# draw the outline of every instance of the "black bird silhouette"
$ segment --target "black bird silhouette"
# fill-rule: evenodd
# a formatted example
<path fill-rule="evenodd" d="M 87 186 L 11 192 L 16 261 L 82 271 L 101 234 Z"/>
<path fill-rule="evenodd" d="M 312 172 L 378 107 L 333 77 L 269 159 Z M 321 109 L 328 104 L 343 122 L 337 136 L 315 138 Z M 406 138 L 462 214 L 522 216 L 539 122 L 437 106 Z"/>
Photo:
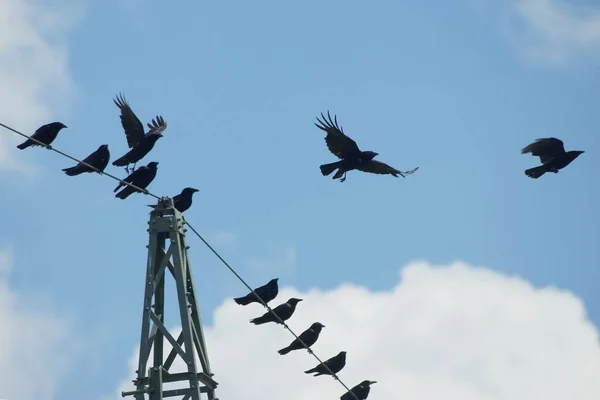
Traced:
<path fill-rule="evenodd" d="M 128 146 L 131 150 L 122 157 L 114 161 L 112 165 L 119 166 L 125 166 L 126 171 L 129 173 L 128 164 L 134 164 L 133 169 L 135 169 L 135 164 L 148 154 L 167 127 L 167 123 L 164 121 L 163 117 L 159 115 L 149 123 L 147 125 L 149 129 L 147 134 L 144 133 L 144 126 L 132 110 L 123 95 L 120 93 L 114 101 L 121 111 L 120 117 L 122 126 L 125 132 Z"/>
<path fill-rule="evenodd" d="M 552 137 L 550 138 L 541 138 L 530 144 L 521 150 L 522 154 L 530 153 L 534 156 L 538 156 L 542 165 L 525 170 L 525 174 L 531 178 L 537 179 L 547 172 L 557 173 L 568 165 L 585 151 L 565 151 L 563 142 L 559 139 Z"/>
<path fill-rule="evenodd" d="M 156 175 L 158 162 L 151 162 L 145 166 L 139 168 L 126 177 L 123 181 L 130 183 L 142 189 L 146 189 L 147 186 L 152 182 Z M 126 186 L 123 190 L 114 196 L 118 198 L 125 199 L 132 194 L 136 192 L 140 192 L 140 190 L 135 189 L 130 186 L 120 182 L 118 186 L 114 190 L 116 193 L 121 187 Z"/>
<path fill-rule="evenodd" d="M 370 391 L 370 385 L 377 383 L 377 381 L 364 380 L 359 384 L 350 389 L 351 390 L 347 392 L 340 397 L 340 400 L 356 400 L 357 397 L 360 400 L 366 400 Z"/>
<path fill-rule="evenodd" d="M 331 373 L 326 369 L 324 365 L 326 365 L 333 373 L 337 374 L 345 366 L 346 362 L 346 351 L 342 351 L 335 356 L 323 362 L 323 364 L 319 364 L 313 368 L 303 372 L 307 374 L 315 373 L 314 377 L 315 376 L 326 375 L 331 375 Z"/>
<path fill-rule="evenodd" d="M 289 319 L 295 311 L 297 303 L 302 301 L 302 299 L 294 298 L 290 298 L 287 302 L 280 305 L 271 310 L 283 321 L 285 321 Z M 270 322 L 280 323 L 271 312 L 267 312 L 259 317 L 250 320 L 250 322 L 256 325 L 264 324 Z"/>
<path fill-rule="evenodd" d="M 311 347 L 317 340 L 324 325 L 319 322 L 315 322 L 306 330 L 299 335 L 299 339 L 303 341 L 306 346 Z M 277 351 L 280 355 L 284 355 L 294 350 L 304 349 L 305 348 L 298 339 L 295 339 L 290 345 Z"/>
<path fill-rule="evenodd" d="M 45 144 L 47 149 L 51 149 L 50 145 L 56 138 L 61 129 L 66 128 L 66 125 L 60 122 L 53 122 L 42 126 L 37 129 L 31 137 Z M 29 138 L 24 142 L 16 147 L 21 150 L 22 150 L 27 148 L 31 146 L 40 146 L 39 144 Z"/>
<path fill-rule="evenodd" d="M 253 290 L 266 303 L 268 303 L 274 299 L 275 299 L 278 294 L 278 278 L 272 279 L 266 284 Z M 234 298 L 234 301 L 238 304 L 244 306 L 255 302 L 260 304 L 260 302 L 252 292 L 242 297 Z"/>
<path fill-rule="evenodd" d="M 96 168 L 101 172 L 103 172 L 109 162 L 110 156 L 108 145 L 103 144 L 95 151 L 82 160 L 84 162 Z M 80 162 L 75 167 L 66 168 L 62 170 L 69 176 L 75 176 L 84 173 L 98 172 Z"/>
<path fill-rule="evenodd" d="M 200 190 L 190 187 L 185 187 L 180 194 L 176 195 L 172 198 L 173 200 L 175 210 L 176 209 L 181 213 L 185 211 L 191 207 L 192 203 L 192 198 L 194 193 Z M 156 208 L 158 205 L 147 205 L 152 208 Z"/>
<path fill-rule="evenodd" d="M 340 161 L 321 165 L 320 168 L 322 175 L 327 176 L 337 169 L 333 179 L 341 178 L 339 182 L 345 182 L 347 171 L 356 170 L 377 174 L 390 174 L 395 177 L 408 175 L 414 173 L 419 167 L 413 169 L 408 171 L 400 171 L 380 161 L 374 160 L 378 153 L 371 151 L 361 151 L 354 140 L 344 134 L 343 129 L 337 125 L 337 116 L 332 120 L 328 110 L 327 114 L 328 119 L 321 113 L 322 121 L 317 117 L 319 124 L 315 123 L 316 126 L 327 133 L 325 138 L 326 144 L 331 153 L 340 159 Z"/>

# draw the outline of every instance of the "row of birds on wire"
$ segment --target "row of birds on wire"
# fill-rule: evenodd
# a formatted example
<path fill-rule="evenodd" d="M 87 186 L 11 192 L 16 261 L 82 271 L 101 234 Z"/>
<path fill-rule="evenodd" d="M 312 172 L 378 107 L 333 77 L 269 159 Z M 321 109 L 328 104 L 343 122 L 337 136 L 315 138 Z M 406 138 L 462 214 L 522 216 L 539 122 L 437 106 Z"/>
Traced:
<path fill-rule="evenodd" d="M 290 298 L 288 301 L 273 308 L 271 312 L 268 311 L 261 316 L 250 320 L 250 322 L 256 325 L 260 325 L 268 323 L 274 323 L 281 324 L 291 318 L 295 311 L 297 304 L 304 300 L 297 298 Z M 244 306 L 254 303 L 262 304 L 260 298 L 265 305 L 276 298 L 279 292 L 278 283 L 278 278 L 274 278 L 264 285 L 254 289 L 253 291 L 242 297 L 234 298 L 234 301 L 238 304 Z M 310 347 L 317 342 L 322 329 L 326 326 L 319 322 L 314 322 L 310 327 L 303 332 L 287 346 L 277 351 L 281 355 L 285 355 L 295 350 L 307 349 L 311 353 Z M 340 351 L 339 353 L 313 368 L 303 371 L 307 374 L 314 374 L 314 376 L 337 374 L 346 366 L 346 351 Z M 367 399 L 370 390 L 370 386 L 378 381 L 365 380 L 352 388 L 348 392 L 341 396 L 340 400 L 353 400 L 356 398 L 363 400 Z M 275 315 L 280 318 L 278 320 Z"/>

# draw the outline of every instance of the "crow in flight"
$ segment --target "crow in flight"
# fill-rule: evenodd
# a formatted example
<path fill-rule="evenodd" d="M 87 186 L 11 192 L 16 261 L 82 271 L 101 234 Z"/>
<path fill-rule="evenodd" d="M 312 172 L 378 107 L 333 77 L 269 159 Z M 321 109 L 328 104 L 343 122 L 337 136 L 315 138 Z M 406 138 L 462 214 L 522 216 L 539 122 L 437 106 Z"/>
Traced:
<path fill-rule="evenodd" d="M 253 290 L 266 303 L 268 303 L 274 299 L 275 299 L 278 293 L 278 278 L 272 279 L 266 284 Z M 255 302 L 260 304 L 260 302 L 252 292 L 242 297 L 234 298 L 234 301 L 238 304 L 244 306 Z"/>
<path fill-rule="evenodd" d="M 147 186 L 152 182 L 156 175 L 158 162 L 151 162 L 145 166 L 141 167 L 134 171 L 122 181 L 130 183 L 142 189 L 146 189 Z M 130 186 L 120 182 L 118 186 L 114 190 L 114 192 L 118 191 L 121 187 L 126 186 L 123 190 L 114 196 L 118 198 L 125 199 L 132 194 L 136 192 L 140 192 L 140 190 L 135 189 Z"/>
<path fill-rule="evenodd" d="M 326 327 L 319 322 L 315 322 L 306 330 L 299 335 L 299 339 L 303 341 L 306 346 L 311 347 L 317 340 L 323 327 Z M 294 350 L 304 349 L 305 348 L 299 340 L 295 339 L 290 345 L 277 351 L 280 355 L 284 355 Z"/>
<path fill-rule="evenodd" d="M 191 207 L 192 203 L 192 198 L 194 193 L 200 190 L 193 188 L 187 187 L 182 190 L 181 193 L 173 197 L 174 208 L 178 210 L 178 211 L 182 213 Z M 156 205 L 147 205 L 152 208 L 156 208 Z"/>
<path fill-rule="evenodd" d="M 371 151 L 361 151 L 354 140 L 344 134 L 343 129 L 337 125 L 337 116 L 332 120 L 328 110 L 328 121 L 321 112 L 322 121 L 317 117 L 319 124 L 315 123 L 316 126 L 327 133 L 325 138 L 326 144 L 331 153 L 338 157 L 340 161 L 322 165 L 320 167 L 321 173 L 325 176 L 327 176 L 337 169 L 333 179 L 341 178 L 339 182 L 345 182 L 347 171 L 356 170 L 377 174 L 390 174 L 396 177 L 414 173 L 419 167 L 413 169 L 408 171 L 400 171 L 382 162 L 374 160 L 378 153 Z"/>
<path fill-rule="evenodd" d="M 378 382 L 375 381 L 364 380 L 359 384 L 350 389 L 350 391 L 341 396 L 339 400 L 356 400 L 357 397 L 360 400 L 366 400 L 370 391 L 370 385 Z"/>
<path fill-rule="evenodd" d="M 103 144 L 95 151 L 86 157 L 83 161 L 84 162 L 96 168 L 102 173 L 108 164 L 110 158 L 110 154 L 108 149 L 108 145 Z M 75 167 L 66 168 L 62 170 L 69 176 L 75 176 L 84 173 L 98 172 L 80 162 Z"/>
<path fill-rule="evenodd" d="M 114 161 L 112 165 L 119 166 L 125 166 L 127 173 L 129 173 L 128 164 L 134 164 L 133 169 L 135 169 L 135 164 L 148 154 L 152 149 L 157 141 L 162 135 L 167 126 L 162 116 L 158 116 L 149 123 L 147 125 L 149 129 L 148 133 L 144 133 L 144 126 L 132 110 L 123 95 L 121 93 L 114 101 L 121 111 L 120 117 L 122 126 L 125 132 L 128 146 L 131 150 L 122 157 Z"/>
<path fill-rule="evenodd" d="M 42 126 L 37 129 L 31 137 L 45 144 L 48 149 L 52 149 L 51 148 L 50 144 L 56 139 L 58 134 L 61 129 L 66 128 L 66 125 L 60 122 L 53 122 Z M 24 142 L 16 147 L 21 150 L 22 150 L 27 148 L 31 146 L 40 146 L 39 144 L 29 138 Z"/>
<path fill-rule="evenodd" d="M 551 137 L 538 139 L 521 150 L 522 154 L 530 153 L 534 156 L 538 156 L 542 165 L 525 170 L 525 174 L 531 178 L 537 179 L 547 172 L 557 173 L 568 165 L 585 151 L 565 151 L 563 142 L 559 139 Z"/>
<path fill-rule="evenodd" d="M 302 299 L 294 298 L 290 298 L 287 302 L 280 305 L 271 310 L 283 321 L 286 321 L 291 317 L 295 310 L 297 303 L 302 301 Z M 270 322 L 280 323 L 271 312 L 267 311 L 266 313 L 259 317 L 250 320 L 250 322 L 256 325 L 264 324 Z"/>
<path fill-rule="evenodd" d="M 345 366 L 346 362 L 346 352 L 342 350 L 339 354 L 323 362 L 323 364 L 319 364 L 315 367 L 304 372 L 307 374 L 315 373 L 314 377 L 315 376 L 326 375 L 331 375 L 331 373 L 325 368 L 325 364 L 333 373 L 337 374 Z"/>

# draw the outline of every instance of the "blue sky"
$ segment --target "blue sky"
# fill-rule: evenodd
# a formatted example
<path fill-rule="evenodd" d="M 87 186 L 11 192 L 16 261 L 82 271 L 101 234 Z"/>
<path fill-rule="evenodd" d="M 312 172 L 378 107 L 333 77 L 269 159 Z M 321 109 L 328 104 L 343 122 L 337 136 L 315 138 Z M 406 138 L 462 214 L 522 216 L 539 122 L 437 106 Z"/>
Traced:
<path fill-rule="evenodd" d="M 396 284 L 399 267 L 419 259 L 442 265 L 457 260 L 524 278 L 536 286 L 554 286 L 571 291 L 583 300 L 590 319 L 597 326 L 600 322 L 598 225 L 600 193 L 597 187 L 599 113 L 597 61 L 568 37 L 556 46 L 527 26 L 532 22 L 496 2 L 421 2 L 307 1 L 291 4 L 279 2 L 173 2 L 139 1 L 120 4 L 114 1 L 90 2 L 64 39 L 69 77 L 76 91 L 70 104 L 53 111 L 47 121 L 60 120 L 68 126 L 55 142 L 57 148 L 82 158 L 106 142 L 113 161 L 127 150 L 114 97 L 121 91 L 144 124 L 159 113 L 169 123 L 166 133 L 143 163 L 159 160 L 158 176 L 148 189 L 160 195 L 175 195 L 186 185 L 200 189 L 186 217 L 254 287 L 278 275 L 281 284 L 299 289 L 331 289 L 346 281 L 385 291 Z M 136 195 L 124 201 L 113 198 L 114 181 L 94 174 L 69 178 L 60 171 L 73 163 L 53 153 L 37 148 L 14 154 L 19 160 L 35 165 L 39 172 L 31 178 L 3 172 L 0 242 L 13 246 L 15 267 L 9 282 L 15 291 L 43 296 L 72 317 L 76 333 L 97 347 L 93 355 L 81 355 L 77 362 L 88 369 L 69 371 L 72 383 L 59 388 L 57 399 L 79 398 L 82 392 L 105 395 L 127 372 L 125 363 L 138 339 L 147 241 L 148 196 Z M 402 170 L 420 166 L 419 171 L 406 179 L 353 173 L 341 184 L 319 174 L 318 165 L 334 160 L 313 121 L 328 109 L 363 150 L 379 151 L 378 158 Z M 188 238 L 204 322 L 211 325 L 213 308 L 246 290 L 195 237 Z M 535 157 L 520 155 L 520 149 L 538 137 L 563 138 L 566 148 L 587 151 L 562 172 L 531 181 L 522 171 L 539 163 Z M 109 172 L 125 177 L 124 170 L 109 166 Z"/>

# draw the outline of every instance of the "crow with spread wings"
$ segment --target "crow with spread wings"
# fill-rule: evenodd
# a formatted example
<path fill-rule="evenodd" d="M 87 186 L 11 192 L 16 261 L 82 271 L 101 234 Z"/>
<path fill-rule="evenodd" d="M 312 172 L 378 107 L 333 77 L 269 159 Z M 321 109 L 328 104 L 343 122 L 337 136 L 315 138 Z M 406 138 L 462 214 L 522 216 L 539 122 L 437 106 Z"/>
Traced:
<path fill-rule="evenodd" d="M 331 153 L 338 157 L 341 160 L 332 163 L 326 164 L 320 166 L 321 173 L 326 176 L 337 170 L 332 179 L 341 178 L 339 182 L 345 182 L 347 171 L 356 170 L 377 174 L 390 174 L 395 177 L 408 175 L 414 173 L 419 167 L 413 169 L 408 171 L 400 171 L 380 161 L 374 160 L 378 153 L 371 151 L 361 151 L 354 140 L 344 134 L 343 129 L 337 125 L 337 116 L 332 120 L 328 110 L 327 120 L 321 112 L 322 121 L 318 118 L 315 124 L 318 128 L 326 132 L 325 142 Z"/>
<path fill-rule="evenodd" d="M 585 151 L 565 151 L 563 142 L 559 139 L 552 137 L 538 139 L 521 150 L 521 154 L 529 153 L 540 158 L 542 165 L 525 170 L 525 173 L 528 177 L 536 179 L 548 172 L 558 173 L 558 171 L 566 167 L 580 155 Z"/>
<path fill-rule="evenodd" d="M 143 124 L 138 118 L 132 110 L 123 95 L 121 93 L 114 101 L 121 111 L 120 120 L 126 136 L 128 146 L 131 150 L 119 159 L 115 160 L 112 164 L 116 166 L 124 166 L 127 172 L 130 173 L 129 164 L 134 164 L 132 170 L 135 170 L 135 165 L 149 153 L 155 145 L 156 141 L 162 137 L 167 125 L 162 116 L 159 115 L 148 124 L 149 131 L 145 134 Z"/>

